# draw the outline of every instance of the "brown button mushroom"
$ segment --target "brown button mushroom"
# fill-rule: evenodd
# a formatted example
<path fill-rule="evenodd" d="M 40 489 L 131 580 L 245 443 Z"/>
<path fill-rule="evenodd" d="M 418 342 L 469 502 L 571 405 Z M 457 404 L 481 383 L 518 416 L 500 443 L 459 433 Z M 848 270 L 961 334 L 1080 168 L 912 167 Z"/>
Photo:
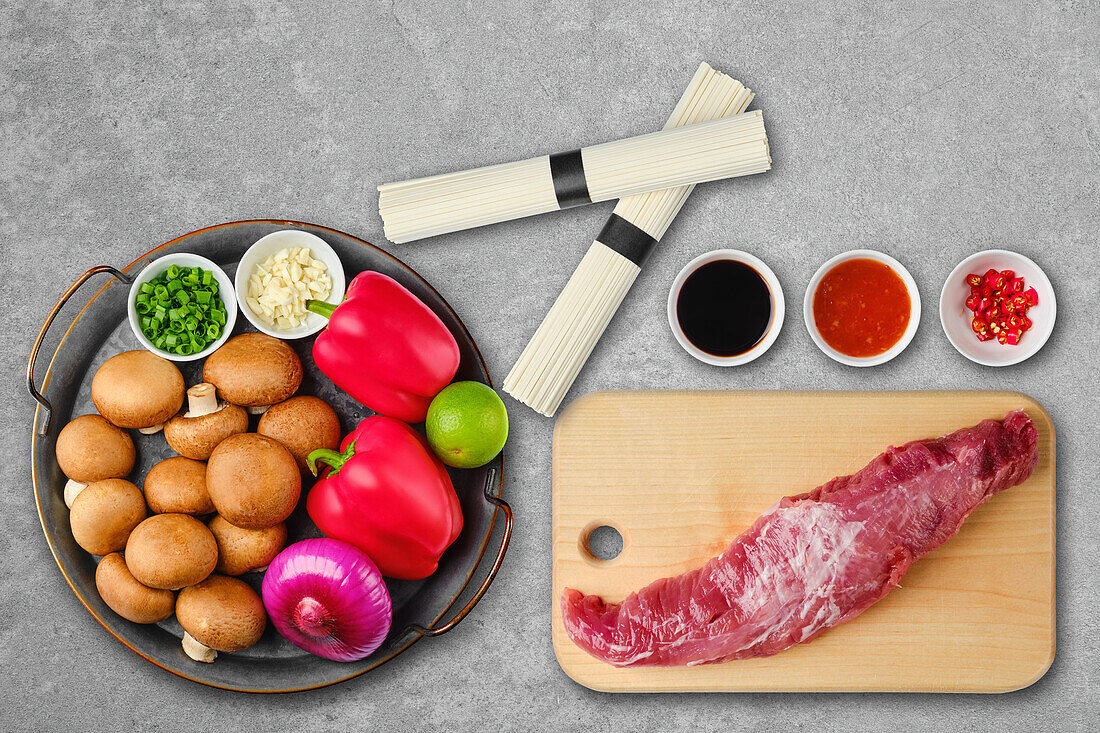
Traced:
<path fill-rule="evenodd" d="M 185 385 L 182 375 L 175 364 L 148 351 L 136 350 L 119 353 L 107 360 L 95 373 L 91 387 L 91 397 L 98 411 L 114 425 L 124 428 L 139 429 L 142 433 L 149 434 L 159 431 L 165 421 L 179 411 L 183 403 Z"/>
<path fill-rule="evenodd" d="M 175 590 L 200 582 L 210 575 L 217 563 L 217 544 L 211 532 L 202 522 L 188 515 L 175 513 L 154 515 L 139 524 L 131 534 L 125 553 L 125 562 L 137 581 L 152 588 Z"/>
<path fill-rule="evenodd" d="M 183 457 L 199 460 L 206 460 L 217 445 L 228 436 L 248 431 L 248 414 L 244 408 L 227 402 L 217 400 L 214 385 L 206 382 L 192 387 L 187 392 L 188 410 L 175 416 L 165 424 L 164 435 L 170 447 Z"/>
<path fill-rule="evenodd" d="M 319 448 L 338 449 L 341 437 L 339 418 L 331 406 L 322 399 L 311 396 L 297 396 L 275 405 L 265 412 L 259 422 L 257 433 L 277 440 L 289 450 L 303 474 L 308 471 L 306 459 L 310 452 Z"/>
<path fill-rule="evenodd" d="M 252 571 L 265 569 L 281 550 L 286 542 L 287 532 L 285 523 L 281 522 L 267 529 L 244 529 L 232 524 L 221 516 L 216 516 L 207 523 L 218 544 L 218 562 L 215 571 L 224 575 L 237 576 Z"/>
<path fill-rule="evenodd" d="M 100 415 L 89 414 L 77 417 L 67 424 L 59 433 L 55 448 L 56 457 L 61 470 L 69 480 L 65 488 L 65 502 L 71 508 L 75 496 L 89 483 L 108 478 L 121 478 L 127 476 L 133 469 L 135 461 L 135 449 L 130 435 L 125 431 L 111 424 Z"/>
<path fill-rule="evenodd" d="M 70 513 L 70 524 L 76 542 L 85 550 L 94 555 L 104 555 L 121 550 L 125 547 L 132 532 L 146 517 L 146 506 L 141 491 L 132 483 L 123 479 L 111 478 L 89 484 L 74 500 Z"/>
<path fill-rule="evenodd" d="M 206 359 L 203 369 L 203 380 L 214 384 L 220 396 L 231 403 L 246 407 L 251 414 L 259 414 L 270 405 L 287 400 L 301 385 L 303 374 L 301 362 L 294 349 L 282 340 L 260 333 L 244 333 L 230 339 Z"/>
<path fill-rule="evenodd" d="M 300 495 L 301 479 L 297 465 L 288 450 L 277 441 L 254 433 L 244 433 L 229 437 L 220 443 L 211 455 L 207 464 L 206 485 L 218 513 L 232 524 L 247 529 L 265 529 L 285 520 L 294 511 Z"/>
<path fill-rule="evenodd" d="M 103 557 L 98 564 L 95 575 L 96 586 L 104 602 L 116 613 L 130 621 L 141 624 L 149 624 L 163 621 L 174 613 L 175 593 L 168 590 L 150 588 L 138 582 L 130 572 L 121 553 L 115 552 Z"/>
<path fill-rule="evenodd" d="M 249 648 L 259 641 L 266 627 L 267 619 L 261 598 L 248 584 L 238 579 L 215 574 L 202 582 L 182 590 L 177 598 L 175 609 L 177 620 L 186 632 L 183 643 L 185 652 L 198 661 L 212 661 L 217 654 L 210 651 L 235 652 Z"/>
<path fill-rule="evenodd" d="M 171 457 L 156 464 L 148 472 L 145 478 L 143 487 L 147 504 L 153 513 L 178 513 L 192 515 L 202 515 L 214 513 L 215 509 L 206 487 L 206 466 L 203 462 L 181 457 Z"/>

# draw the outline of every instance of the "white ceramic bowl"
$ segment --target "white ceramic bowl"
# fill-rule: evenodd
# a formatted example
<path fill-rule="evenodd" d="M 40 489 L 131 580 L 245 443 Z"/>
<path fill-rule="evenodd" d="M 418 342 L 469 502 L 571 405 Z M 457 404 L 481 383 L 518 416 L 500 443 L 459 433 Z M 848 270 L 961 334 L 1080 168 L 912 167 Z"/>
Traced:
<path fill-rule="evenodd" d="M 878 365 L 890 361 L 903 351 L 912 340 L 918 328 L 921 314 L 921 300 L 915 281 L 906 268 L 893 257 L 874 250 L 860 249 L 842 253 L 826 261 L 816 272 L 808 284 L 804 299 L 804 318 L 809 335 L 821 351 L 836 361 L 850 366 L 867 367 Z M 886 264 L 901 278 L 907 290 L 910 300 L 910 315 L 907 327 L 901 337 L 891 348 L 880 354 L 868 357 L 853 357 L 842 353 L 831 347 L 820 334 L 813 315 L 813 301 L 816 290 L 826 273 L 839 263 L 856 259 L 869 259 Z"/>
<path fill-rule="evenodd" d="M 978 364 L 995 367 L 1006 366 L 1022 362 L 1039 351 L 1047 341 L 1053 329 L 1056 316 L 1056 300 L 1053 287 L 1042 269 L 1034 262 L 1025 256 L 1005 250 L 986 250 L 967 257 L 951 272 L 941 291 L 939 306 L 940 321 L 947 338 L 957 351 Z M 964 304 L 971 291 L 965 281 L 966 275 L 972 273 L 983 275 L 991 268 L 998 270 L 1012 270 L 1025 281 L 1025 288 L 1034 287 L 1038 295 L 1038 304 L 1030 309 L 1027 315 L 1033 322 L 1033 327 L 1022 335 L 1018 346 L 1003 345 L 994 340 L 979 343 L 971 327 L 971 313 Z"/>
<path fill-rule="evenodd" d="M 237 302 L 234 296 L 234 287 L 228 276 L 216 263 L 204 257 L 188 253 L 177 253 L 158 258 L 145 267 L 136 277 L 130 289 L 127 307 L 128 318 L 131 329 L 143 347 L 155 354 L 175 362 L 187 362 L 204 358 L 221 346 L 229 337 L 234 327 L 237 314 Z M 201 352 L 185 356 L 169 353 L 156 348 L 143 334 L 139 326 L 139 317 L 135 308 L 135 298 L 141 285 L 153 279 L 169 268 L 172 264 L 178 267 L 199 267 L 212 273 L 219 286 L 218 296 L 222 301 L 226 310 L 227 321 L 220 337 Z"/>
<path fill-rule="evenodd" d="M 668 296 L 667 314 L 670 327 L 675 338 L 685 351 L 700 361 L 717 366 L 734 366 L 751 362 L 766 352 L 776 340 L 783 324 L 785 313 L 785 303 L 782 288 L 773 271 L 760 259 L 746 252 L 730 249 L 719 249 L 700 255 L 685 265 L 674 279 Z M 677 302 L 682 288 L 688 277 L 703 265 L 720 260 L 731 260 L 743 263 L 753 268 L 763 277 L 770 292 L 772 302 L 771 317 L 764 335 L 756 345 L 746 352 L 735 356 L 717 356 L 701 350 L 691 342 L 681 328 L 677 314 Z"/>
<path fill-rule="evenodd" d="M 326 300 L 337 304 L 343 299 L 346 287 L 343 266 L 336 253 L 324 240 L 310 233 L 296 230 L 280 230 L 262 237 L 246 250 L 239 263 L 235 277 L 237 300 L 241 312 L 253 326 L 265 334 L 282 339 L 296 339 L 309 336 L 323 329 L 328 323 L 327 319 L 317 314 L 309 313 L 304 323 L 295 329 L 283 330 L 275 329 L 253 313 L 246 302 L 248 295 L 248 280 L 256 266 L 272 254 L 287 247 L 308 247 L 313 258 L 324 262 L 332 283 L 332 291 Z"/>

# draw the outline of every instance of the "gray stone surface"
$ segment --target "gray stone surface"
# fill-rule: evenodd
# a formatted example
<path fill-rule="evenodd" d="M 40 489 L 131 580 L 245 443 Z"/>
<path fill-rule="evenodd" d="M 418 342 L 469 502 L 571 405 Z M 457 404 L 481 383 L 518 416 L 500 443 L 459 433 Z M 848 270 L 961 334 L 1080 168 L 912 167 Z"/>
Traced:
<path fill-rule="evenodd" d="M 0 426 L 11 455 L 0 491 L 0 728 L 22 730 L 257 730 L 436 729 L 1085 730 L 1097 727 L 1098 669 L 1097 386 L 1098 89 L 1100 14 L 1088 0 L 991 3 L 925 2 L 906 9 L 882 2 L 792 3 L 335 3 L 233 2 L 213 11 L 200 2 L 76 3 L 0 0 L 0 292 L 5 326 L 0 337 L 0 386 L 9 397 Z M 159 671 L 115 642 L 79 604 L 50 559 L 31 497 L 27 451 L 33 405 L 20 377 L 29 344 L 48 306 L 91 263 L 125 263 L 155 244 L 210 223 L 256 217 L 293 218 L 336 227 L 384 245 L 374 188 L 377 183 L 554 151 L 657 129 L 701 59 L 754 87 L 774 146 L 773 172 L 698 188 L 643 274 L 570 396 L 602 388 L 838 389 L 990 388 L 1023 390 L 1047 405 L 1058 427 L 1058 654 L 1050 673 L 1029 689 L 1002 696 L 882 695 L 605 695 L 578 687 L 559 670 L 550 645 L 550 422 L 509 400 L 512 426 L 506 494 L 517 512 L 516 536 L 500 578 L 480 607 L 453 634 L 427 641 L 367 677 L 322 691 L 261 698 L 206 689 Z M 499 383 L 612 207 L 607 204 L 389 248 L 435 284 L 469 325 Z M 663 319 L 667 286 L 683 262 L 702 251 L 727 246 L 754 251 L 776 270 L 792 308 L 779 340 L 764 359 L 726 372 L 694 362 L 676 346 Z M 925 308 L 916 340 L 900 358 L 876 369 L 854 371 L 827 360 L 809 341 L 798 308 L 808 277 L 827 256 L 858 246 L 881 248 L 905 262 L 919 284 Z M 935 307 L 943 278 L 963 256 L 996 245 L 1037 258 L 1057 287 L 1060 317 L 1053 337 L 1040 355 L 1017 367 L 992 371 L 956 355 L 939 328 Z"/>

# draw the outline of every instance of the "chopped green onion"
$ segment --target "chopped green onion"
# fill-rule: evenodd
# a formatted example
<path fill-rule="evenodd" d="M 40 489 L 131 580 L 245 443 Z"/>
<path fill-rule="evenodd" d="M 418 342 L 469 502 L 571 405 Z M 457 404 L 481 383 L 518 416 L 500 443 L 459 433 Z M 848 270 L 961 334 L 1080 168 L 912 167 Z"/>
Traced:
<path fill-rule="evenodd" d="M 198 267 L 182 267 L 171 265 L 159 275 L 139 287 L 134 299 L 134 306 L 139 318 L 138 323 L 140 331 L 156 348 L 167 353 L 186 356 L 200 352 L 223 336 L 228 317 L 224 302 L 218 297 L 219 285 L 212 272 Z"/>

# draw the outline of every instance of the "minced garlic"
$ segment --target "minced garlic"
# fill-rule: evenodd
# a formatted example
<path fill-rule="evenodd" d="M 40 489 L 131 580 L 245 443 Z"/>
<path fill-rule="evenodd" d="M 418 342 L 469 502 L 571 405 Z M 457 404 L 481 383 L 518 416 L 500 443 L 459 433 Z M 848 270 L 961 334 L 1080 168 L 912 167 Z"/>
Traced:
<path fill-rule="evenodd" d="M 279 330 L 288 330 L 296 328 L 305 323 L 308 313 L 306 303 L 309 299 L 324 300 L 330 295 L 332 286 L 325 262 L 311 258 L 311 250 L 307 247 L 290 247 L 278 251 L 256 266 L 249 279 L 247 303 L 251 311 L 272 328 Z"/>

